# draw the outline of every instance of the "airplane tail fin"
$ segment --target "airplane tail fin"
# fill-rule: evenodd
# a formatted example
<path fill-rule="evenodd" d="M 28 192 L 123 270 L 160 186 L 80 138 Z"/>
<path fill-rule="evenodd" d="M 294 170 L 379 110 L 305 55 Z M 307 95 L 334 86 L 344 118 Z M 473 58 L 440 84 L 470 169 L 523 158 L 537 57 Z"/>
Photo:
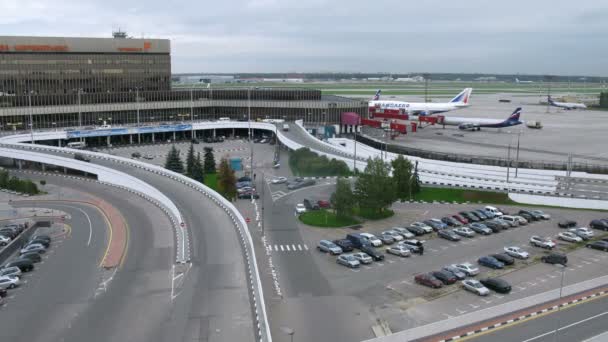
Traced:
<path fill-rule="evenodd" d="M 519 121 L 522 109 L 521 107 L 517 107 L 514 112 L 508 117 L 507 121 Z"/>
<path fill-rule="evenodd" d="M 473 89 L 471 88 L 466 88 L 455 97 L 449 103 L 468 104 L 469 100 L 469 98 Z"/>
<path fill-rule="evenodd" d="M 380 99 L 381 91 L 382 90 L 378 89 L 374 97 L 373 98 L 374 101 L 376 101 Z"/>
<path fill-rule="evenodd" d="M 554 102 L 550 95 L 548 95 L 548 103 L 553 105 L 554 103 Z"/>
<path fill-rule="evenodd" d="M 515 78 L 516 83 L 520 83 L 520 80 L 517 78 Z"/>

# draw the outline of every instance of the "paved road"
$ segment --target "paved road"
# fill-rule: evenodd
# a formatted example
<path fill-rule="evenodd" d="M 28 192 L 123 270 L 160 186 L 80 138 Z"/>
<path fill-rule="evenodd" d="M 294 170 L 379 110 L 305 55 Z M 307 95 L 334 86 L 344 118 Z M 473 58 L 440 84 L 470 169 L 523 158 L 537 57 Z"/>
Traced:
<path fill-rule="evenodd" d="M 518 324 L 512 325 L 500 330 L 477 337 L 472 338 L 471 341 L 482 342 L 486 341 L 490 342 L 510 342 L 514 341 L 531 342 L 570 342 L 583 341 L 608 331 L 608 297 L 604 297 L 599 299 L 581 304 L 550 314 Z M 601 339 L 597 341 L 607 341 Z"/>

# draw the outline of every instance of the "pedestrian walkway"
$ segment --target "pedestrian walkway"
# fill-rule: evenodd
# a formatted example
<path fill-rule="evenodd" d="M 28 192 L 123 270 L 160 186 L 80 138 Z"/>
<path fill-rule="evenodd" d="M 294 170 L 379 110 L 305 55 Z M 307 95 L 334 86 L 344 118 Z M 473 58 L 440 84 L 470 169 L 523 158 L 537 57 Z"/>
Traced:
<path fill-rule="evenodd" d="M 309 250 L 309 247 L 305 244 L 269 244 L 266 249 L 270 252 L 283 252 L 287 253 L 300 252 L 305 252 Z"/>

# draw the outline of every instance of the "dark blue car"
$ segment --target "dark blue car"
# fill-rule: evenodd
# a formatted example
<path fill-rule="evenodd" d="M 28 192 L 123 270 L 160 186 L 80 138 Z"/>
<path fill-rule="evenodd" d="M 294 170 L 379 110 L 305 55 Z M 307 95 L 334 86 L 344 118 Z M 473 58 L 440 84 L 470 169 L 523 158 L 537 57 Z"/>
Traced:
<path fill-rule="evenodd" d="M 478 262 L 480 265 L 495 269 L 500 269 L 504 268 L 505 264 L 499 261 L 495 258 L 490 256 L 486 256 L 478 259 Z"/>

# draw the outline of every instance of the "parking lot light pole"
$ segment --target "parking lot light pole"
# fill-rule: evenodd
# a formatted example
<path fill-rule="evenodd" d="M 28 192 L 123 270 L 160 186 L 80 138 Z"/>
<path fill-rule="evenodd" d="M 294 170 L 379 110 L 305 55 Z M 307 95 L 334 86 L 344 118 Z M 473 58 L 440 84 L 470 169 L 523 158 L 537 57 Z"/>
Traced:
<path fill-rule="evenodd" d="M 559 297 L 556 320 L 556 328 L 554 331 L 554 342 L 558 342 L 558 331 L 560 327 L 560 320 L 559 316 L 561 305 L 562 293 L 564 282 L 564 278 L 566 267 L 566 266 L 562 264 L 558 264 L 556 265 L 560 267 L 561 272 L 560 289 L 559 293 Z"/>

